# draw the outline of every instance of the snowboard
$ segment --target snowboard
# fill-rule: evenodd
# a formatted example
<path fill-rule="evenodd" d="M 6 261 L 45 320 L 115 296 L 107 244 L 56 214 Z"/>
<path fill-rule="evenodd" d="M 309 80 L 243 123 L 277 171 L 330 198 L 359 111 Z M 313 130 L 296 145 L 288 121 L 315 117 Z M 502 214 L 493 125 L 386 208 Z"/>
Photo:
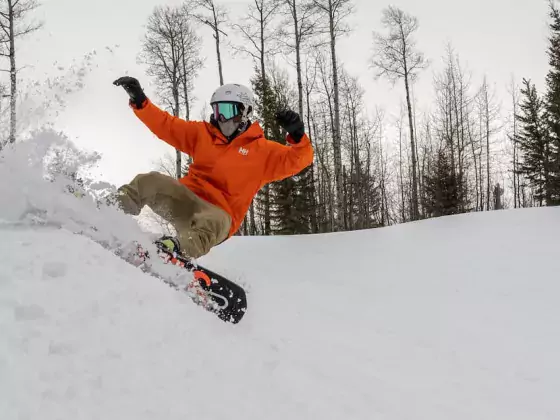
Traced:
<path fill-rule="evenodd" d="M 166 264 L 171 264 L 191 273 L 194 278 L 188 285 L 180 285 L 150 269 L 150 261 L 151 255 L 141 245 L 137 244 L 138 249 L 136 262 L 127 261 L 139 267 L 145 272 L 161 280 L 176 290 L 186 292 L 195 304 L 214 314 L 223 321 L 234 324 L 239 323 L 245 314 L 247 307 L 246 293 L 243 287 L 221 275 L 203 266 L 194 263 L 190 260 L 170 251 L 156 243 L 158 257 Z"/>

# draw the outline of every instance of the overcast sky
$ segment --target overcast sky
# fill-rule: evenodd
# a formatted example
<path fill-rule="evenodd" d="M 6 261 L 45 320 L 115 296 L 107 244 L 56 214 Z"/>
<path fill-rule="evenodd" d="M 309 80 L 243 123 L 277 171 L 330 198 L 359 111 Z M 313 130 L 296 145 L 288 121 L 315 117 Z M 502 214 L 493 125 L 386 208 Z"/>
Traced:
<path fill-rule="evenodd" d="M 69 101 L 70 106 L 55 122 L 81 146 L 103 154 L 100 176 L 112 183 L 120 184 L 133 178 L 136 173 L 153 170 L 155 161 L 171 149 L 155 138 L 136 119 L 128 107 L 126 93 L 110 84 L 124 73 L 139 78 L 150 96 L 154 94 L 148 78 L 136 62 L 146 21 L 155 5 L 180 3 L 172 0 L 44 0 L 37 16 L 45 21 L 45 28 L 20 44 L 19 64 L 28 66 L 21 75 L 37 78 L 56 73 L 54 63 L 66 65 L 94 50 L 98 51 L 95 63 L 97 67 L 87 79 L 85 89 Z M 546 52 L 548 11 L 547 0 L 395 0 L 393 4 L 418 17 L 420 25 L 416 44 L 432 62 L 431 67 L 422 73 L 415 91 L 420 106 L 428 105 L 433 96 L 431 84 L 434 72 L 440 69 L 446 45 L 450 42 L 474 77 L 473 82 L 478 83 L 485 73 L 496 90 L 506 112 L 510 107 L 506 88 L 514 74 L 518 83 L 523 77 L 532 78 L 542 91 L 548 66 Z M 368 65 L 372 51 L 372 31 L 380 29 L 381 10 L 390 3 L 374 0 L 354 0 L 355 12 L 347 21 L 354 31 L 338 43 L 340 62 L 351 75 L 358 76 L 366 92 L 366 106 L 370 113 L 379 105 L 384 108 L 388 116 L 398 115 L 403 92 L 401 85 L 393 87 L 386 81 L 375 81 Z M 206 58 L 205 67 L 196 80 L 194 118 L 201 118 L 203 107 L 219 82 L 212 36 L 206 27 L 198 30 L 203 39 L 202 55 Z M 251 60 L 224 47 L 224 70 L 226 82 L 249 83 L 252 72 Z M 220 0 L 229 8 L 232 22 L 244 14 L 250 1 Z M 240 42 L 232 33 L 229 38 L 233 42 Z M 135 159 L 131 159 L 130 150 L 135 152 Z M 105 47 L 112 47 L 112 53 Z"/>

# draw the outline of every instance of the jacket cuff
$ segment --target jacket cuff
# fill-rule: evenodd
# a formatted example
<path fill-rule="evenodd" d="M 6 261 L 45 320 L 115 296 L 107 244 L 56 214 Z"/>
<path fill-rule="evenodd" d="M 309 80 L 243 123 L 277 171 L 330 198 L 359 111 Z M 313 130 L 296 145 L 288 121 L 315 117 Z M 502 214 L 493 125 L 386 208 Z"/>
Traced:
<path fill-rule="evenodd" d="M 146 98 L 142 103 L 141 107 L 138 107 L 136 103 L 135 102 L 131 100 L 129 101 L 129 105 L 132 109 L 136 110 L 140 110 L 145 108 L 148 104 L 149 103 L 149 99 Z"/>
<path fill-rule="evenodd" d="M 293 138 L 291 134 L 287 134 L 286 137 L 286 143 L 290 144 L 293 146 L 294 146 L 298 144 L 304 143 L 306 140 L 309 141 L 309 137 L 306 136 L 308 135 L 304 133 L 299 140 L 300 141 L 297 141 Z"/>
<path fill-rule="evenodd" d="M 297 145 L 305 141 L 305 139 L 308 139 L 307 135 L 304 133 L 302 137 L 301 137 L 299 141 L 297 141 L 289 134 L 287 134 L 286 138 L 286 142 L 291 145 Z"/>

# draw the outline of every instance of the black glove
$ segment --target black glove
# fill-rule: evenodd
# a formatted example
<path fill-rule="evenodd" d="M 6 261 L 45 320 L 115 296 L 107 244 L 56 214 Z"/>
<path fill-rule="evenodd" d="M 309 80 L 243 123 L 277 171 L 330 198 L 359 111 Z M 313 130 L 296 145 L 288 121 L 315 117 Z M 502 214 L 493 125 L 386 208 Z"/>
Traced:
<path fill-rule="evenodd" d="M 305 133 L 305 129 L 304 124 L 299 115 L 299 114 L 291 110 L 283 110 L 276 113 L 276 119 L 279 125 L 289 134 L 296 143 L 300 142 Z"/>
<path fill-rule="evenodd" d="M 130 102 L 135 105 L 136 109 L 141 109 L 143 105 L 147 98 L 138 80 L 132 77 L 126 76 L 118 79 L 113 82 L 114 85 L 123 87 L 128 94 L 130 98 Z"/>

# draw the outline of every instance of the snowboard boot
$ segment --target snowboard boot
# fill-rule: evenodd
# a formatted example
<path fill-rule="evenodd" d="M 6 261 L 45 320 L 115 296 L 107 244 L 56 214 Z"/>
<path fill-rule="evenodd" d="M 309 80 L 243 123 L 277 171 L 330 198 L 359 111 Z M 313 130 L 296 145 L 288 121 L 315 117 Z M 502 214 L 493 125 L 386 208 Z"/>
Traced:
<path fill-rule="evenodd" d="M 185 288 L 190 297 L 199 305 L 207 307 L 212 302 L 208 293 L 211 284 L 211 280 L 207 274 L 200 270 L 197 270 L 192 259 L 181 251 L 179 240 L 175 237 L 169 236 L 163 236 L 154 242 L 160 251 L 160 257 L 167 263 L 190 267 L 194 278 Z"/>
<path fill-rule="evenodd" d="M 181 254 L 180 244 L 179 240 L 175 237 L 165 235 L 158 239 L 154 242 L 157 247 L 161 250 L 172 254 L 176 256 Z"/>

